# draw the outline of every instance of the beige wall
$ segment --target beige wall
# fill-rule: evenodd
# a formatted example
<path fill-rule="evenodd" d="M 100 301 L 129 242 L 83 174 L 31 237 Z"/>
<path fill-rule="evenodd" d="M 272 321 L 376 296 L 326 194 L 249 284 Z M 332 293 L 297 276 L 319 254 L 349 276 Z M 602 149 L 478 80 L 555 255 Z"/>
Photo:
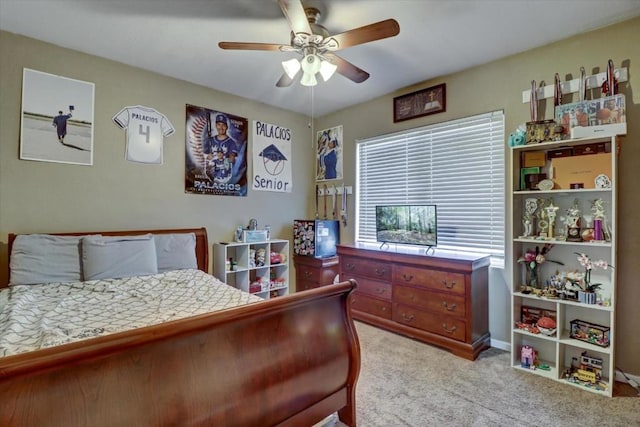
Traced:
<path fill-rule="evenodd" d="M 636 268 L 640 254 L 640 228 L 637 223 L 640 209 L 640 193 L 637 188 L 640 153 L 640 74 L 636 68 L 640 62 L 640 17 L 631 20 L 457 73 L 438 78 L 318 119 L 315 123 L 317 130 L 344 124 L 344 145 L 345 183 L 352 186 L 355 182 L 354 140 L 490 111 L 504 109 L 507 135 L 530 118 L 528 104 L 521 103 L 521 92 L 530 87 L 531 80 L 552 82 L 557 71 L 563 80 L 578 77 L 581 65 L 590 73 L 596 68 L 603 72 L 609 58 L 618 68 L 622 65 L 629 67 L 630 81 L 619 85 L 619 91 L 626 95 L 628 132 L 622 143 L 619 177 L 618 266 L 618 299 L 616 347 L 617 351 L 617 367 L 640 376 L 640 334 L 637 329 L 640 322 L 640 284 Z M 447 112 L 393 124 L 393 110 L 392 97 L 444 82 L 447 86 Z M 504 281 L 512 274 L 508 271 L 492 271 L 490 279 L 490 329 L 493 340 L 510 342 L 510 308 L 509 285 Z M 354 228 L 350 227 L 342 233 L 342 242 L 353 241 Z M 552 108 L 547 107 L 546 118 L 552 118 Z M 353 212 L 353 197 L 348 208 Z M 424 67 L 429 68 L 429 60 L 425 60 Z"/>
<path fill-rule="evenodd" d="M 290 239 L 293 218 L 305 217 L 307 210 L 309 171 L 314 166 L 307 117 L 111 61 L 87 55 L 5 32 L 0 33 L 0 138 L 0 281 L 7 282 L 6 242 L 8 232 L 43 232 L 207 226 L 210 242 L 229 240 L 238 224 L 247 224 L 250 218 L 257 218 L 259 226 L 271 224 L 274 236 Z M 185 140 L 185 103 L 224 111 L 247 118 L 250 126 L 255 119 L 292 128 L 293 171 L 294 191 L 290 193 L 256 192 L 249 189 L 248 197 L 212 196 L 184 194 Z M 94 166 L 87 166 L 19 160 L 19 150 L 22 78 L 23 67 L 95 83 L 94 140 Z M 112 122 L 112 117 L 124 107 L 130 105 L 143 105 L 152 107 L 166 115 L 175 127 L 175 134 L 164 139 L 164 165 L 150 165 L 125 161 L 125 132 Z"/>

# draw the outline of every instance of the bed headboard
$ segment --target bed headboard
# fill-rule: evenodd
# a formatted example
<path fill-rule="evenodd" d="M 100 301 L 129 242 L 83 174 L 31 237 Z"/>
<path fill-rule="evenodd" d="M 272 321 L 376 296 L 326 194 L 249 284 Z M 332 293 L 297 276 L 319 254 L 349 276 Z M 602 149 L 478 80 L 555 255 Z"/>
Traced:
<path fill-rule="evenodd" d="M 96 234 L 108 236 L 140 235 L 145 234 L 194 233 L 196 237 L 196 256 L 198 269 L 208 273 L 208 241 L 206 228 L 201 228 L 175 229 L 136 230 L 112 231 L 69 232 L 71 233 L 45 233 L 48 234 L 65 236 L 74 236 Z M 17 235 L 11 232 L 8 236 L 8 255 L 10 260 L 13 243 Z M 0 288 L 7 286 L 0 283 Z M 9 273 L 8 277 L 11 277 L 9 265 Z"/>

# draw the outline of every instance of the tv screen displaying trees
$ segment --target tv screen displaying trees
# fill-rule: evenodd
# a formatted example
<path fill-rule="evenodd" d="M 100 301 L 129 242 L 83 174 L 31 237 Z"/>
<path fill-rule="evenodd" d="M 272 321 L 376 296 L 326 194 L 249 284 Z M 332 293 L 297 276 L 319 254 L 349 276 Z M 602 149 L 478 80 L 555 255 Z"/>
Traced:
<path fill-rule="evenodd" d="M 431 246 L 436 246 L 437 242 L 437 222 L 436 205 L 388 205 L 386 206 L 376 206 L 376 237 L 378 242 Z"/>

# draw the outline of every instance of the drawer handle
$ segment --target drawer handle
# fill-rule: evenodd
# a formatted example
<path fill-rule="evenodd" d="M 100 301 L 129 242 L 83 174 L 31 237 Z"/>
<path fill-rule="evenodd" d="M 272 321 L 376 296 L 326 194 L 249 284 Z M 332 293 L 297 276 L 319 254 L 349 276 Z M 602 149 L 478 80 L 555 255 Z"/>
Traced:
<path fill-rule="evenodd" d="M 355 264 L 347 263 L 345 266 L 346 270 L 353 271 L 355 268 Z"/>
<path fill-rule="evenodd" d="M 406 322 L 411 322 L 414 318 L 414 316 L 412 315 L 406 316 L 406 315 L 403 311 L 402 316 L 403 320 Z"/>
<path fill-rule="evenodd" d="M 408 275 L 404 273 L 403 272 L 402 277 L 403 279 L 408 282 L 412 280 L 414 276 L 412 275 Z"/>
<path fill-rule="evenodd" d="M 386 307 L 384 305 L 382 308 L 381 306 L 381 311 L 384 311 L 382 312 L 386 311 Z"/>
<path fill-rule="evenodd" d="M 446 323 L 443 323 L 442 326 L 446 333 L 453 334 L 457 329 L 457 328 L 454 324 L 449 330 L 448 327 Z"/>
<path fill-rule="evenodd" d="M 379 294 L 381 294 L 385 293 L 385 288 L 376 288 L 376 292 Z"/>
<path fill-rule="evenodd" d="M 313 273 L 309 271 L 305 271 L 304 274 L 306 278 L 307 278 L 311 277 Z"/>
<path fill-rule="evenodd" d="M 454 311 L 456 309 L 457 305 L 457 304 L 453 303 L 455 304 L 447 305 L 449 304 L 445 301 L 443 301 L 442 304 L 445 309 L 449 311 Z"/>
<path fill-rule="evenodd" d="M 386 271 L 387 270 L 383 269 L 376 268 L 375 273 L 377 274 L 375 275 L 381 276 L 385 275 Z"/>
<path fill-rule="evenodd" d="M 456 285 L 456 281 L 453 281 L 449 282 L 445 279 L 446 280 L 442 280 L 442 282 L 443 286 L 447 288 L 447 289 L 451 289 Z"/>

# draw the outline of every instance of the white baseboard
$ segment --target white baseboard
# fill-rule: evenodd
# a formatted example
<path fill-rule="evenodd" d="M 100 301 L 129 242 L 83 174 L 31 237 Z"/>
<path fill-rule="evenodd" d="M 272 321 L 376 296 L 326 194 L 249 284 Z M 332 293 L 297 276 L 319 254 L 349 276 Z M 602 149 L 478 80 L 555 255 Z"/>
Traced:
<path fill-rule="evenodd" d="M 627 373 L 624 374 L 633 382 L 631 382 L 625 378 L 625 377 L 622 373 L 617 370 L 616 369 L 615 376 L 615 380 L 620 382 L 627 383 L 633 386 L 640 392 L 639 387 L 640 389 L 640 376 L 634 375 Z M 635 384 L 632 383 L 635 382 Z"/>
<path fill-rule="evenodd" d="M 511 351 L 511 344 L 508 342 L 501 341 L 493 339 L 491 339 L 490 342 L 491 347 L 494 347 L 503 350 L 507 351 Z"/>

